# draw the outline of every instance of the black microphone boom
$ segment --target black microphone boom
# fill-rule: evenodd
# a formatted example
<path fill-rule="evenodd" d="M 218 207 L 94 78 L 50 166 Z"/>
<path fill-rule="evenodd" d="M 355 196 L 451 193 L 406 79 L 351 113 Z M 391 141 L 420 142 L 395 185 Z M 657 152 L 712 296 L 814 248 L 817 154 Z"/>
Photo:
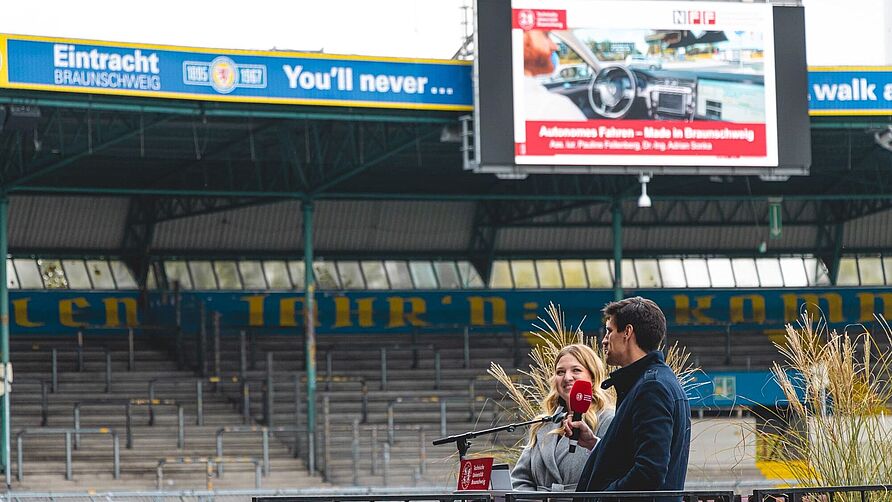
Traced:
<path fill-rule="evenodd" d="M 460 458 L 464 459 L 471 444 L 469 440 L 480 436 L 503 431 L 513 432 L 516 428 L 528 426 L 533 424 L 551 422 L 557 423 L 562 422 L 567 413 L 564 408 L 559 406 L 554 414 L 541 417 L 525 422 L 513 423 L 502 426 L 495 427 L 478 431 L 471 431 L 460 434 L 440 438 L 433 440 L 432 445 L 440 445 L 455 442 L 459 453 Z"/>

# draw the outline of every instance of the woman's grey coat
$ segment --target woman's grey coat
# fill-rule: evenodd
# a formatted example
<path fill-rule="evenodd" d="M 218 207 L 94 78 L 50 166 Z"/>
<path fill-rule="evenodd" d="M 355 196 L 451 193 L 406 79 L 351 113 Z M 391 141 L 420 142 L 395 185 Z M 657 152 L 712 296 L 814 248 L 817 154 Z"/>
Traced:
<path fill-rule="evenodd" d="M 574 490 L 590 452 L 585 448 L 578 446 L 574 454 L 569 453 L 569 439 L 559 434 L 550 434 L 551 430 L 558 427 L 546 423 L 537 432 L 536 445 L 525 447 L 511 474 L 513 489 L 531 491 L 553 491 Z M 606 408 L 598 413 L 598 426 L 595 435 L 600 438 L 604 436 L 614 416 L 614 409 Z"/>

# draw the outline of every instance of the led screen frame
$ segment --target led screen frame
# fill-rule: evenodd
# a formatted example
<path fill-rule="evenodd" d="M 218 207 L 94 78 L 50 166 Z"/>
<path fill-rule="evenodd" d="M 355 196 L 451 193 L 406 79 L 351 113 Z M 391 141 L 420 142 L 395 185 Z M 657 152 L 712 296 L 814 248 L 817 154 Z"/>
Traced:
<path fill-rule="evenodd" d="M 808 175 L 810 152 L 803 12 L 801 8 L 730 2 L 690 2 L 590 0 L 535 1 L 527 0 L 478 0 L 475 5 L 475 45 L 477 52 L 474 69 L 474 156 L 468 167 L 478 172 L 507 173 L 606 173 L 723 174 Z M 617 126 L 620 136 L 632 129 L 640 137 L 644 127 L 665 129 L 656 135 L 691 134 L 693 139 L 715 137 L 752 141 L 754 133 L 746 124 L 718 122 L 697 115 L 697 78 L 729 81 L 727 88 L 746 91 L 727 99 L 725 116 L 752 119 L 764 114 L 764 152 L 744 156 L 732 149 L 729 155 L 640 154 L 554 154 L 538 155 L 520 154 L 526 118 L 524 88 L 534 79 L 524 76 L 523 29 L 519 29 L 518 10 L 511 7 L 529 8 L 556 32 L 573 31 L 573 16 L 610 11 L 610 21 L 599 24 L 614 26 L 612 44 L 596 33 L 589 39 L 557 40 L 562 58 L 554 74 L 536 77 L 548 91 L 567 96 L 583 109 L 586 92 L 591 109 L 581 120 L 595 128 Z M 576 71 L 575 65 L 587 62 L 565 57 L 566 48 L 577 49 L 580 45 L 624 51 L 628 54 L 598 55 L 603 71 L 649 79 L 642 86 L 653 92 L 649 103 L 641 91 L 625 117 L 606 119 L 592 113 L 593 74 L 597 71 Z M 688 57 L 656 59 L 642 42 L 650 36 L 651 43 L 662 36 L 681 48 L 678 38 L 689 37 L 699 44 L 687 40 Z M 640 20 L 642 11 L 676 20 L 684 13 L 678 29 L 629 28 Z M 741 86 L 764 87 L 764 105 L 752 108 L 754 94 Z M 696 31 L 689 21 L 693 11 L 706 26 Z M 583 75 L 581 81 L 561 80 L 561 76 Z M 659 49 L 677 55 L 679 50 L 671 51 L 666 43 Z M 625 21 L 627 30 L 615 29 Z M 698 128 L 714 129 L 700 134 Z M 703 71 L 690 70 L 699 65 Z M 553 123 L 568 125 L 559 119 Z M 636 46 L 645 49 L 633 52 Z"/>

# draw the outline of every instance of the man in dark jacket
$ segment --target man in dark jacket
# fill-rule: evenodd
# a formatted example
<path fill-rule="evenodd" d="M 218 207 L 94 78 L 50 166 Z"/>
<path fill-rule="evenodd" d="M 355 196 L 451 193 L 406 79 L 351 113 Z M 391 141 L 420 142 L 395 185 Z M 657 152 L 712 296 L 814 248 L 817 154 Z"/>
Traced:
<path fill-rule="evenodd" d="M 577 491 L 628 491 L 683 490 L 689 454 L 691 426 L 689 402 L 674 372 L 665 364 L 662 352 L 658 350 L 666 334 L 666 321 L 663 312 L 653 301 L 638 296 L 609 304 L 603 309 L 606 319 L 606 331 L 602 344 L 608 365 L 621 366 L 601 385 L 604 390 L 614 386 L 617 396 L 617 407 L 615 417 L 603 438 L 596 438 L 584 422 L 565 422 L 565 434 L 571 433 L 573 428 L 580 428 L 579 445 L 592 449 L 577 486 Z"/>

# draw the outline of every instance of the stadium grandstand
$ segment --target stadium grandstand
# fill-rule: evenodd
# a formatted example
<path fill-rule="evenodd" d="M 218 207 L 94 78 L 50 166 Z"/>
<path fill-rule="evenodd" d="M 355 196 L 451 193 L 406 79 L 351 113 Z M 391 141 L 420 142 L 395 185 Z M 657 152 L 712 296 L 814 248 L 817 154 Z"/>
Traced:
<path fill-rule="evenodd" d="M 453 489 L 458 457 L 451 448 L 430 446 L 433 438 L 511 422 L 503 391 L 485 372 L 493 361 L 513 370 L 528 368 L 532 326 L 553 302 L 591 338 L 602 335 L 601 306 L 612 300 L 638 294 L 655 300 L 667 314 L 670 342 L 686 347 L 699 371 L 688 485 L 693 488 L 747 489 L 781 483 L 784 477 L 740 424 L 756 424 L 753 406 L 775 407 L 782 397 L 769 372 L 785 327 L 807 313 L 822 315 L 832 327 L 875 326 L 892 308 L 892 190 L 889 110 L 823 109 L 815 96 L 809 105 L 810 164 L 806 173 L 674 173 L 634 166 L 625 173 L 473 172 L 476 138 L 472 63 L 460 60 L 422 61 L 282 52 L 227 51 L 0 34 L 0 253 L 8 257 L 0 273 L 0 348 L 6 383 L 0 449 L 8 489 L 26 499 L 44 492 L 139 492 L 160 497 L 216 492 L 236 500 L 255 494 L 303 494 L 329 491 Z M 849 71 L 811 68 L 803 97 L 853 79 Z M 474 451 L 517 444 L 525 432 L 518 430 L 475 440 Z M 550 81 L 542 85 L 567 90 L 579 82 Z"/>

